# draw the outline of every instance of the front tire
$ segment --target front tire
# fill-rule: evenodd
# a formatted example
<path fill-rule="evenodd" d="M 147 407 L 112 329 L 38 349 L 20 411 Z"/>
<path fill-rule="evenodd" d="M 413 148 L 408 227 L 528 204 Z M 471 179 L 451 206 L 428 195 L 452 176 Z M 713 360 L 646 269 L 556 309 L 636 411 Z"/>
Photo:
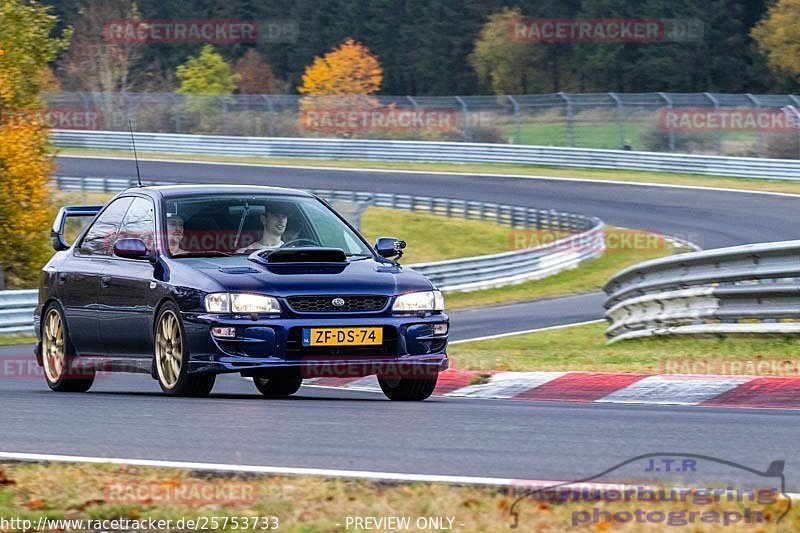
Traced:
<path fill-rule="evenodd" d="M 297 392 L 300 388 L 302 384 L 302 377 L 299 372 L 294 372 L 288 371 L 286 372 L 279 372 L 267 377 L 254 377 L 253 380 L 256 387 L 263 396 L 270 397 L 287 397 Z"/>
<path fill-rule="evenodd" d="M 167 396 L 182 396 L 201 397 L 209 395 L 214 386 L 216 375 L 212 374 L 205 374 L 193 375 L 189 374 L 189 351 L 184 341 L 185 337 L 185 332 L 178 307 L 170 302 L 163 306 L 159 312 L 155 325 L 154 343 L 156 374 L 162 390 Z"/>
<path fill-rule="evenodd" d="M 75 355 L 75 350 L 70 341 L 65 318 L 58 304 L 52 304 L 45 312 L 41 327 L 42 347 L 42 360 L 46 382 L 50 389 L 57 392 L 87 392 L 91 387 L 95 378 L 95 371 L 90 369 L 76 368 L 73 362 Z"/>
<path fill-rule="evenodd" d="M 426 399 L 432 395 L 437 383 L 438 375 L 432 378 L 408 378 L 384 377 L 378 377 L 379 384 L 385 396 L 391 400 L 398 401 L 421 401 Z"/>

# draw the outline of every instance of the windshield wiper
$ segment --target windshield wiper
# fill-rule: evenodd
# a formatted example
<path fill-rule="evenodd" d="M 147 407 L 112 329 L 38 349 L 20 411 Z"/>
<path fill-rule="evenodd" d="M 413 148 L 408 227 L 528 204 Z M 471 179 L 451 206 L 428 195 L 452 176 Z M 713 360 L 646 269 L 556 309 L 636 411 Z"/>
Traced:
<path fill-rule="evenodd" d="M 352 258 L 366 259 L 371 257 L 373 256 L 369 254 L 353 253 L 348 253 L 344 255 L 349 259 Z"/>
<path fill-rule="evenodd" d="M 184 252 L 182 252 L 172 255 L 172 258 L 189 257 L 226 257 L 236 255 L 233 253 L 216 250 L 211 251 Z"/>

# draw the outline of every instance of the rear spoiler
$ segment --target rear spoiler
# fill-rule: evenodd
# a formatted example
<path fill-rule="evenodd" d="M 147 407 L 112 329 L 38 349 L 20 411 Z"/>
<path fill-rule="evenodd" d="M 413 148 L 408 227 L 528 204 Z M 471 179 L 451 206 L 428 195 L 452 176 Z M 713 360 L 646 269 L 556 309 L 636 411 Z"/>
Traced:
<path fill-rule="evenodd" d="M 60 208 L 52 226 L 50 238 L 51 244 L 56 251 L 67 250 L 71 246 L 66 241 L 64 237 L 64 231 L 67 219 L 71 217 L 89 217 L 93 219 L 103 208 L 103 206 L 93 206 L 64 206 Z"/>

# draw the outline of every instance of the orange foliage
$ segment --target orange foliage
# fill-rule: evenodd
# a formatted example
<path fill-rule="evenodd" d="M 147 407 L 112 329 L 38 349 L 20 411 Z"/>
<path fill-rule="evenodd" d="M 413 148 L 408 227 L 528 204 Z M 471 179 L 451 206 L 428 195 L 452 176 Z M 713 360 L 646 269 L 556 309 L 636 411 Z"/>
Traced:
<path fill-rule="evenodd" d="M 348 38 L 343 44 L 321 57 L 316 57 L 312 65 L 307 67 L 303 76 L 303 84 L 297 89 L 300 93 L 308 96 L 300 101 L 300 113 L 301 127 L 304 127 L 304 117 L 316 114 L 334 113 L 340 111 L 351 113 L 366 112 L 380 108 L 380 103 L 374 98 L 367 96 L 379 91 L 383 77 L 383 70 L 377 58 L 362 44 Z M 357 127 L 345 124 L 327 127 L 315 127 L 314 131 L 350 137 L 359 131 Z"/>
<path fill-rule="evenodd" d="M 383 70 L 377 58 L 362 44 L 348 38 L 342 45 L 321 57 L 316 57 L 312 65 L 306 68 L 303 78 L 303 84 L 297 89 L 301 94 L 312 95 L 338 95 L 371 94 L 379 91 L 383 77 Z"/>
<path fill-rule="evenodd" d="M 0 189 L 4 192 L 0 197 L 0 263 L 3 267 L 6 281 L 10 287 L 29 287 L 37 281 L 39 269 L 47 259 L 47 231 L 50 220 L 50 196 L 47 184 L 53 168 L 52 158 L 48 152 L 47 129 L 40 119 L 23 120 L 17 119 L 0 122 Z M 18 112 L 20 116 L 34 117 L 38 115 L 34 110 Z"/>

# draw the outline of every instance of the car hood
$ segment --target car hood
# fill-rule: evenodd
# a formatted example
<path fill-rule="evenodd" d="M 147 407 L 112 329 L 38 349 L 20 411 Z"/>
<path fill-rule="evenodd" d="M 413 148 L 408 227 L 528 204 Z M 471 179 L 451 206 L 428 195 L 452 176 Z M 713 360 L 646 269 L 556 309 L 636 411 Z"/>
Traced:
<path fill-rule="evenodd" d="M 187 258 L 178 260 L 182 266 L 190 267 L 219 284 L 218 290 L 237 292 L 255 292 L 281 297 L 293 295 L 336 294 L 352 294 L 393 295 L 422 290 L 430 290 L 434 285 L 419 273 L 402 266 L 379 262 L 371 258 L 350 261 L 342 264 L 307 264 L 299 263 L 268 266 L 249 261 L 245 256 L 217 258 Z"/>

